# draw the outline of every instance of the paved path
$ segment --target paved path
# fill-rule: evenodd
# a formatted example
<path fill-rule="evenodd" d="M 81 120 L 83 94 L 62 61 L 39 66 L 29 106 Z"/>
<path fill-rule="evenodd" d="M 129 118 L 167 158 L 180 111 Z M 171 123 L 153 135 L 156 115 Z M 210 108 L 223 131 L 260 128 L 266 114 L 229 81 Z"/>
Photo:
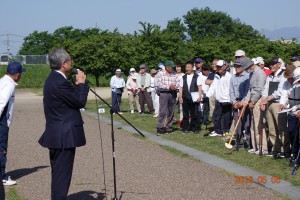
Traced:
<path fill-rule="evenodd" d="M 134 137 L 129 133 L 121 129 L 116 129 L 117 179 L 118 199 L 145 199 L 249 199 L 284 199 L 271 190 L 259 186 L 235 185 L 233 177 L 216 167 L 187 158 L 181 158 L 165 151 L 156 144 Z M 42 105 L 42 98 L 26 92 L 16 93 L 16 103 L 14 119 L 10 132 L 7 167 L 10 175 L 18 180 L 17 191 L 23 198 L 31 200 L 45 200 L 49 199 L 50 193 L 50 170 L 47 149 L 40 147 L 37 141 L 43 131 L 45 122 L 44 119 Z M 100 142 L 97 120 L 84 114 L 85 128 L 87 140 L 87 145 L 77 149 L 73 177 L 68 199 L 88 200 L 99 199 L 103 199 L 104 191 L 103 177 Z M 105 169 L 108 200 L 113 196 L 113 189 L 110 128 L 106 123 L 101 123 L 101 127 L 104 147 Z"/>

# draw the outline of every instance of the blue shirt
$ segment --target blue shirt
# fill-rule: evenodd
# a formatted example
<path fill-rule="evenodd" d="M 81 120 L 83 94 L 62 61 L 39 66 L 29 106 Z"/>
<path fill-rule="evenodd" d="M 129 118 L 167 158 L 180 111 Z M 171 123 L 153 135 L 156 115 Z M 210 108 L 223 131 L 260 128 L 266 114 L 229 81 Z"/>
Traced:
<path fill-rule="evenodd" d="M 230 94 L 230 100 L 232 104 L 238 103 L 236 102 L 239 101 L 243 102 L 245 97 L 246 97 L 249 90 L 250 84 L 249 75 L 250 74 L 244 71 L 241 75 L 236 74 L 231 77 L 230 84 L 229 92 Z"/>

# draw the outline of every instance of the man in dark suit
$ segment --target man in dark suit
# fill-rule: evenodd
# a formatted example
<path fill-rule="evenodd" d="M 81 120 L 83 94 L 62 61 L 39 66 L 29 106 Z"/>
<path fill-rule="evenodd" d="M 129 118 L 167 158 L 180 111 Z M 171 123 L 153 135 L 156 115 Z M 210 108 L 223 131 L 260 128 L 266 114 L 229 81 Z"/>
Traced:
<path fill-rule="evenodd" d="M 70 55 L 63 49 L 59 48 L 54 50 L 49 54 L 50 66 L 52 70 L 44 85 L 44 97 L 43 101 L 44 105 L 44 110 L 46 121 L 46 127 L 44 132 L 39 141 L 40 145 L 49 149 L 51 169 L 52 178 L 51 189 L 51 200 L 66 200 L 71 180 L 76 147 L 82 146 L 86 144 L 83 126 L 84 123 L 80 113 L 80 109 L 85 107 L 87 100 L 89 89 L 85 83 L 86 77 L 82 71 L 78 71 L 76 78 L 76 85 L 74 88 L 67 80 L 66 75 L 70 73 L 72 66 Z"/>

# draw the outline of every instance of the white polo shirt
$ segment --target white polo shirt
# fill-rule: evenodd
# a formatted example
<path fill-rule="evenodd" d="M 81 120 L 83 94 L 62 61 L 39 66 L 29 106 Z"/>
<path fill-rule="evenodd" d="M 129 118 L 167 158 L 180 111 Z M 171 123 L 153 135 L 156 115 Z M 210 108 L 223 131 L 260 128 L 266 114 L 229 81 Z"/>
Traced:
<path fill-rule="evenodd" d="M 4 109 L 8 102 L 8 110 L 6 114 L 8 119 L 7 120 L 7 126 L 9 127 L 10 124 L 12 120 L 13 109 L 14 105 L 15 92 L 15 88 L 17 84 L 12 78 L 7 75 L 4 76 L 4 77 L 0 79 L 0 117 L 3 113 Z"/>

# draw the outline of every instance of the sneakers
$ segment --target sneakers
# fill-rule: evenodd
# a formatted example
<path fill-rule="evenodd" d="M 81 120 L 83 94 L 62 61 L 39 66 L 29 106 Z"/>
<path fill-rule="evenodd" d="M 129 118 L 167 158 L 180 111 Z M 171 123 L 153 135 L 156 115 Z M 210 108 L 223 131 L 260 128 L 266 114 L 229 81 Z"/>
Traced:
<path fill-rule="evenodd" d="M 158 114 L 154 114 L 153 117 L 156 118 L 158 117 Z"/>
<path fill-rule="evenodd" d="M 134 110 L 131 110 L 131 114 L 135 113 L 134 112 Z"/>
<path fill-rule="evenodd" d="M 292 156 L 290 155 L 292 154 L 288 153 L 281 152 L 280 154 L 279 152 L 279 157 L 284 158 L 289 158 Z"/>
<path fill-rule="evenodd" d="M 223 135 L 222 134 L 212 133 L 210 134 L 209 135 L 209 136 L 214 137 L 222 137 Z"/>
<path fill-rule="evenodd" d="M 251 149 L 247 151 L 249 152 L 247 153 L 256 153 L 256 149 Z"/>
<path fill-rule="evenodd" d="M 119 115 L 123 115 L 123 113 L 122 112 L 118 112 Z"/>
<path fill-rule="evenodd" d="M 5 186 L 9 186 L 17 184 L 16 183 L 16 181 L 12 180 L 10 176 L 8 176 L 7 179 L 3 179 L 3 185 Z"/>
<path fill-rule="evenodd" d="M 268 154 L 268 150 L 262 150 L 262 154 L 265 155 L 267 155 Z M 254 153 L 257 155 L 259 155 L 259 150 L 258 150 Z"/>

